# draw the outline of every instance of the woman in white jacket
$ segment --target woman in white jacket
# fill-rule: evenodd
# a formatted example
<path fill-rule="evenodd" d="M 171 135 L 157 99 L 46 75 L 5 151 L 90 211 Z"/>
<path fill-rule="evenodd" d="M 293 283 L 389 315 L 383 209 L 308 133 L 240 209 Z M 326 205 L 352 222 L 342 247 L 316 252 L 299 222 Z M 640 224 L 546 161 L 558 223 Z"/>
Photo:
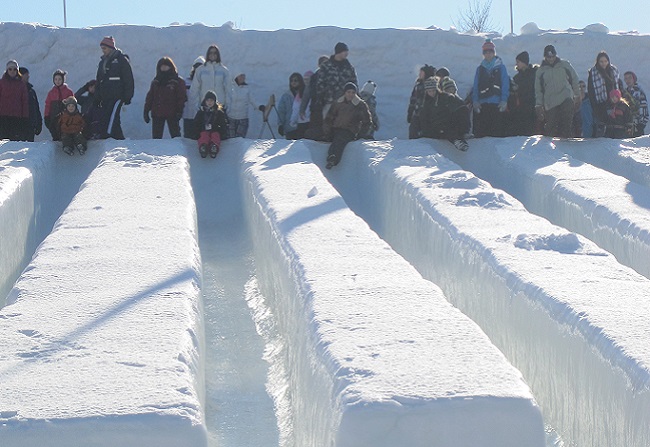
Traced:
<path fill-rule="evenodd" d="M 255 108 L 259 108 L 256 104 L 249 86 L 246 82 L 246 75 L 242 73 L 235 77 L 233 81 L 233 87 L 230 91 L 230 97 L 228 100 L 229 134 L 230 138 L 239 137 L 245 138 L 249 125 L 249 105 Z"/>
<path fill-rule="evenodd" d="M 205 63 L 197 68 L 194 75 L 190 89 L 190 102 L 195 108 L 195 112 L 199 110 L 201 102 L 208 91 L 213 91 L 217 96 L 217 102 L 221 104 L 227 111 L 228 103 L 228 91 L 230 87 L 230 78 L 228 69 L 221 63 L 220 49 L 215 45 L 211 45 L 207 51 Z"/>

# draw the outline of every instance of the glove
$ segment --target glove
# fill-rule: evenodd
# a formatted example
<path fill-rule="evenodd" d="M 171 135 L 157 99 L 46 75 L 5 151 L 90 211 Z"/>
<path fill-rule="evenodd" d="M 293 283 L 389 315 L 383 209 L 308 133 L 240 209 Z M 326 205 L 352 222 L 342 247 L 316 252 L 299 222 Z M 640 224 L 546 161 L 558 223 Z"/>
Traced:
<path fill-rule="evenodd" d="M 474 110 L 477 114 L 481 112 L 481 106 L 480 102 L 474 102 L 473 104 L 473 108 Z"/>
<path fill-rule="evenodd" d="M 259 111 L 264 112 L 266 108 L 266 106 L 264 105 L 260 105 L 258 108 Z"/>
<path fill-rule="evenodd" d="M 279 135 L 284 136 L 285 134 L 283 125 L 279 125 L 278 127 L 278 131 Z"/>
<path fill-rule="evenodd" d="M 539 121 L 543 121 L 544 119 L 544 110 L 543 106 L 539 105 L 535 107 L 535 110 L 536 116 Z"/>
<path fill-rule="evenodd" d="M 129 98 L 127 99 L 123 99 L 123 104 L 126 105 L 130 105 L 131 103 L 131 99 Z"/>
<path fill-rule="evenodd" d="M 507 102 L 505 101 L 501 101 L 498 106 L 499 112 L 505 112 L 507 108 Z"/>
<path fill-rule="evenodd" d="M 146 124 L 150 123 L 150 118 L 149 113 L 150 112 L 146 111 L 144 113 L 144 120 Z"/>

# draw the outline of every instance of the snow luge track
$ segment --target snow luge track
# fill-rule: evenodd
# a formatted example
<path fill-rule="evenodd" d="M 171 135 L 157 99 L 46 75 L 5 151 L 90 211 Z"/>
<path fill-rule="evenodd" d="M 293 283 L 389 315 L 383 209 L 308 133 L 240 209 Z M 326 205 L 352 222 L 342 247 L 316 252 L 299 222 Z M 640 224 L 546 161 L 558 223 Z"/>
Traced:
<path fill-rule="evenodd" d="M 469 153 L 459 154 L 447 142 L 351 142 L 339 167 L 321 173 L 327 145 L 313 142 L 229 140 L 216 160 L 200 159 L 191 140 L 151 141 L 101 142 L 87 159 L 63 157 L 51 143 L 0 147 L 1 284 L 11 284 L 36 249 L 36 257 L 20 278 L 0 314 L 0 337 L 10 341 L 0 352 L 0 382 L 12 389 L 0 394 L 0 437 L 19 447 L 37 445 L 49 438 L 111 446 L 116 438 L 99 439 L 104 431 L 122 431 L 124 445 L 158 446 L 181 439 L 191 446 L 360 446 L 429 445 L 434 438 L 450 445 L 539 446 L 544 444 L 538 401 L 546 423 L 576 445 L 645 446 L 650 445 L 650 328 L 650 282 L 592 242 L 530 213 L 516 199 L 564 227 L 594 222 L 593 239 L 640 272 L 650 193 L 644 187 L 557 153 L 562 144 L 580 159 L 623 159 L 578 150 L 576 144 L 512 138 L 471 140 Z M 636 153 L 613 164 L 636 180 L 643 180 L 642 157 Z M 105 374 L 84 375 L 75 399 L 65 397 L 75 385 L 51 371 L 99 371 Z M 124 288 L 141 291 L 127 313 L 118 302 Z M 86 177 L 87 182 L 37 251 L 37 246 Z M 162 267 L 190 273 L 158 286 Z M 31 376 L 47 377 L 40 393 L 30 389 Z M 116 381 L 132 387 L 115 386 L 111 399 L 105 400 L 105 386 Z M 594 194 L 601 181 L 610 185 L 610 195 Z M 65 194 L 53 207 L 53 184 Z M 69 275 L 81 265 L 87 269 L 87 278 Z M 47 386 L 64 393 L 48 400 Z M 585 203 L 597 210 L 584 220 Z M 477 323 L 480 328 L 447 303 L 445 298 Z M 97 217 L 110 208 L 115 216 Z M 511 196 L 481 180 L 507 189 Z M 625 144 L 642 146 L 644 138 Z M 470 417 L 474 432 L 464 429 Z"/>

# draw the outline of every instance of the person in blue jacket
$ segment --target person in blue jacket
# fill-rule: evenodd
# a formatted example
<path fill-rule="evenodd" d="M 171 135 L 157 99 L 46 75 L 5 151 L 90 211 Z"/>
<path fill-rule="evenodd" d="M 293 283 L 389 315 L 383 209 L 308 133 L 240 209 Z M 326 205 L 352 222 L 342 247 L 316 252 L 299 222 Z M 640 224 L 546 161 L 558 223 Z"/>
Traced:
<path fill-rule="evenodd" d="M 477 68 L 475 75 L 472 93 L 473 111 L 473 132 L 475 137 L 482 137 L 489 136 L 500 137 L 504 135 L 504 120 L 509 94 L 509 76 L 501 58 L 496 55 L 496 49 L 494 43 L 488 38 L 483 45 L 482 50 L 484 59 Z"/>

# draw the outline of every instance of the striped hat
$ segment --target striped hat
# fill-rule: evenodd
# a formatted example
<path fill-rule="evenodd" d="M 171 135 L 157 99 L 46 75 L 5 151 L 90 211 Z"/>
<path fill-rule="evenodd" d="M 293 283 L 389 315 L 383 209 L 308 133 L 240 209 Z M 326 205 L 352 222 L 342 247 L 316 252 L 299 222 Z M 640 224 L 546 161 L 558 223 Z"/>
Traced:
<path fill-rule="evenodd" d="M 482 46 L 482 50 L 483 52 L 487 51 L 491 51 L 496 52 L 496 49 L 494 43 L 490 40 L 492 39 L 486 39 L 486 40 Z"/>
<path fill-rule="evenodd" d="M 115 39 L 111 36 L 105 36 L 100 43 L 100 46 L 104 46 L 108 47 L 112 49 L 116 49 L 115 43 Z"/>

